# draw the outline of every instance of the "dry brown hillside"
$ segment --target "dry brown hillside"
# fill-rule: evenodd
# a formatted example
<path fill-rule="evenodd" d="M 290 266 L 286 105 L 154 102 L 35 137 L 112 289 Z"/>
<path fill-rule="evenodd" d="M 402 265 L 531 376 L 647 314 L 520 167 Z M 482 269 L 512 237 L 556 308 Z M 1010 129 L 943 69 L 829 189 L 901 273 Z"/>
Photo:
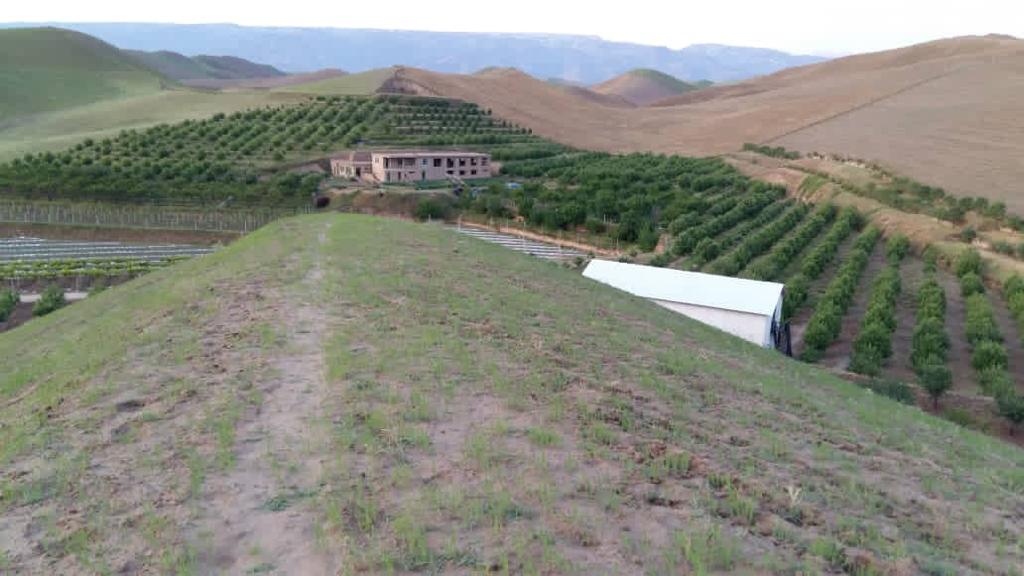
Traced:
<path fill-rule="evenodd" d="M 575 146 L 619 152 L 640 150 L 694 154 L 711 154 L 735 151 L 745 142 L 775 143 L 807 151 L 843 153 L 876 160 L 922 181 L 943 186 L 960 195 L 984 195 L 1005 200 L 1012 209 L 1024 212 L 1024 197 L 1018 186 L 1024 175 L 1024 49 L 1024 40 L 992 36 L 948 39 L 885 52 L 854 56 L 785 71 L 742 83 L 705 89 L 660 102 L 656 107 L 631 108 L 607 106 L 507 68 L 472 76 L 450 75 L 403 67 L 395 73 L 404 90 L 472 100 L 544 136 Z"/>

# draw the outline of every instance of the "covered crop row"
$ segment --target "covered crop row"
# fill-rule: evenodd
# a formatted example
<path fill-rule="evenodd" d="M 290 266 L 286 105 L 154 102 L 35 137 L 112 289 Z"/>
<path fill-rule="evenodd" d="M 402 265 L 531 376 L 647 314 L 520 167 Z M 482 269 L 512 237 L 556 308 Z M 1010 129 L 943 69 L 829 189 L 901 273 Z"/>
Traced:
<path fill-rule="evenodd" d="M 177 257 L 154 260 L 141 260 L 128 258 L 116 259 L 49 260 L 13 261 L 0 263 L 0 279 L 31 279 L 85 276 L 111 276 L 136 275 L 167 266 L 183 258 Z"/>
<path fill-rule="evenodd" d="M 867 266 L 872 251 L 880 236 L 880 230 L 871 226 L 858 238 L 852 250 L 818 303 L 805 331 L 804 338 L 805 349 L 802 354 L 802 358 L 809 361 L 816 361 L 825 350 L 838 336 L 841 329 L 843 316 L 851 304 L 860 279 Z"/>

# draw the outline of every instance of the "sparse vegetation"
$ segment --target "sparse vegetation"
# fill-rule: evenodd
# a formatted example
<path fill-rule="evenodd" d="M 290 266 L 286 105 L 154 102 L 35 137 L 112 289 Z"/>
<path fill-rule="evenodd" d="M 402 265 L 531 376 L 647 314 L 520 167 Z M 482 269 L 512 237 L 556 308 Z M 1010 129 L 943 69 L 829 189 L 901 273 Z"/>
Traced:
<path fill-rule="evenodd" d="M 66 304 L 64 290 L 58 285 L 50 285 L 41 293 L 40 297 L 33 306 L 32 314 L 37 317 L 47 315 L 65 306 Z"/>
<path fill-rule="evenodd" d="M 0 291 L 0 322 L 6 321 L 14 310 L 20 299 L 18 293 L 9 289 Z"/>
<path fill-rule="evenodd" d="M 748 142 L 743 145 L 743 150 L 754 152 L 767 156 L 786 159 L 798 159 L 801 157 L 800 152 L 788 150 L 780 145 L 775 147 L 764 145 L 760 145 Z"/>
<path fill-rule="evenodd" d="M 1017 509 L 1020 451 L 845 382 L 814 366 L 799 364 L 581 278 L 579 274 L 430 226 L 358 216 L 325 214 L 278 221 L 223 250 L 110 290 L 0 336 L 0 371 L 0 418 L 5 436 L 0 452 L 4 469 L 29 471 L 3 480 L 0 513 L 16 539 L 13 569 L 32 572 L 57 564 L 81 571 L 113 558 L 136 558 L 141 572 L 208 572 L 216 556 L 244 571 L 284 567 L 293 553 L 307 562 L 345 557 L 355 571 L 530 573 L 772 571 L 787 566 L 851 571 L 858 561 L 886 567 L 896 546 L 912 559 L 940 557 L 960 571 L 999 572 L 1021 563 L 1020 550 L 1001 544 L 1021 536 L 1016 523 L 978 521 Z M 313 527 L 310 533 L 285 528 L 280 539 L 261 540 L 254 523 L 276 513 Z M 948 543 L 973 518 L 972 548 L 948 556 Z M 193 526 L 217 525 L 226 514 L 238 531 L 197 533 Z M 53 527 L 35 532 L 19 528 L 50 511 Z M 80 527 L 59 522 L 65 517 L 88 521 L 88 539 L 74 540 Z M 56 541 L 88 543 L 87 554 L 49 545 Z M 920 508 L 923 489 L 942 514 Z M 869 466 L 877 482 L 866 483 L 858 471 Z M 902 528 L 891 539 L 877 536 L 892 525 Z M 272 305 L 283 294 L 289 307 Z"/>

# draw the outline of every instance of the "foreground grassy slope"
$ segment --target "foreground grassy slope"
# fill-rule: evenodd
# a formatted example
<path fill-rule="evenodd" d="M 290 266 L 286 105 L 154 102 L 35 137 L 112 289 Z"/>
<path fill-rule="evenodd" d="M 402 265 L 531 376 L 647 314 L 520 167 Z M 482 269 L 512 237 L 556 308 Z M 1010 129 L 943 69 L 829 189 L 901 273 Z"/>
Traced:
<path fill-rule="evenodd" d="M 157 92 L 161 89 L 164 81 L 158 74 L 146 68 L 118 49 L 93 37 L 72 31 L 53 28 L 0 29 L 0 83 L 3 87 L 0 97 L 0 118 L 7 119 L 28 114 L 63 109 L 104 100 Z"/>
<path fill-rule="evenodd" d="M 0 446 L 0 568 L 38 572 L 138 571 L 211 572 L 503 571 L 513 573 L 668 573 L 689 572 L 1012 573 L 1024 560 L 1024 452 L 879 397 L 816 369 L 787 360 L 546 263 L 429 226 L 354 216 L 321 215 L 280 221 L 217 253 L 149 275 L 0 336 L 0 424 L 5 440 Z"/>

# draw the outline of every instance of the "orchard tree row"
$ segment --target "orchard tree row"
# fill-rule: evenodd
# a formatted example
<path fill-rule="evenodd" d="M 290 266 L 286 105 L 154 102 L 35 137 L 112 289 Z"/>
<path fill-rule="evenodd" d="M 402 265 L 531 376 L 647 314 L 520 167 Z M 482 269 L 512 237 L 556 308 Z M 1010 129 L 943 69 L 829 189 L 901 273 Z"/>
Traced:
<path fill-rule="evenodd" d="M 950 346 L 949 336 L 945 328 L 946 301 L 945 292 L 936 279 L 936 254 L 930 250 L 924 253 L 926 278 L 918 290 L 916 302 L 915 323 L 912 340 L 911 362 L 919 383 L 933 399 L 933 408 L 938 408 L 940 398 L 952 385 L 952 374 L 947 364 L 948 351 Z"/>
<path fill-rule="evenodd" d="M 896 235 L 889 238 L 886 248 L 887 266 L 880 275 L 874 280 L 866 311 L 862 318 L 858 332 L 854 340 L 849 369 L 854 372 L 876 377 L 880 372 L 883 364 L 892 354 L 892 336 L 896 329 L 896 309 L 901 288 L 900 265 L 910 248 L 909 240 L 905 236 Z"/>
<path fill-rule="evenodd" d="M 851 251 L 818 302 L 806 328 L 804 339 L 805 348 L 802 354 L 803 360 L 816 361 L 839 335 L 842 327 L 842 319 L 852 302 L 861 278 L 867 266 L 872 251 L 880 236 L 880 231 L 874 227 L 869 227 L 857 239 Z"/>
<path fill-rule="evenodd" d="M 87 139 L 64 152 L 31 154 L 0 165 L 0 192 L 30 198 L 181 203 L 277 204 L 306 202 L 324 176 L 288 172 L 286 164 L 358 145 L 500 146 L 509 155 L 519 146 L 529 149 L 528 154 L 550 154 L 553 146 L 529 134 L 526 130 L 497 119 L 475 105 L 444 100 L 394 96 L 380 97 L 315 98 L 298 104 L 260 108 L 172 124 L 162 124 L 143 130 L 127 130 L 112 138 Z"/>

